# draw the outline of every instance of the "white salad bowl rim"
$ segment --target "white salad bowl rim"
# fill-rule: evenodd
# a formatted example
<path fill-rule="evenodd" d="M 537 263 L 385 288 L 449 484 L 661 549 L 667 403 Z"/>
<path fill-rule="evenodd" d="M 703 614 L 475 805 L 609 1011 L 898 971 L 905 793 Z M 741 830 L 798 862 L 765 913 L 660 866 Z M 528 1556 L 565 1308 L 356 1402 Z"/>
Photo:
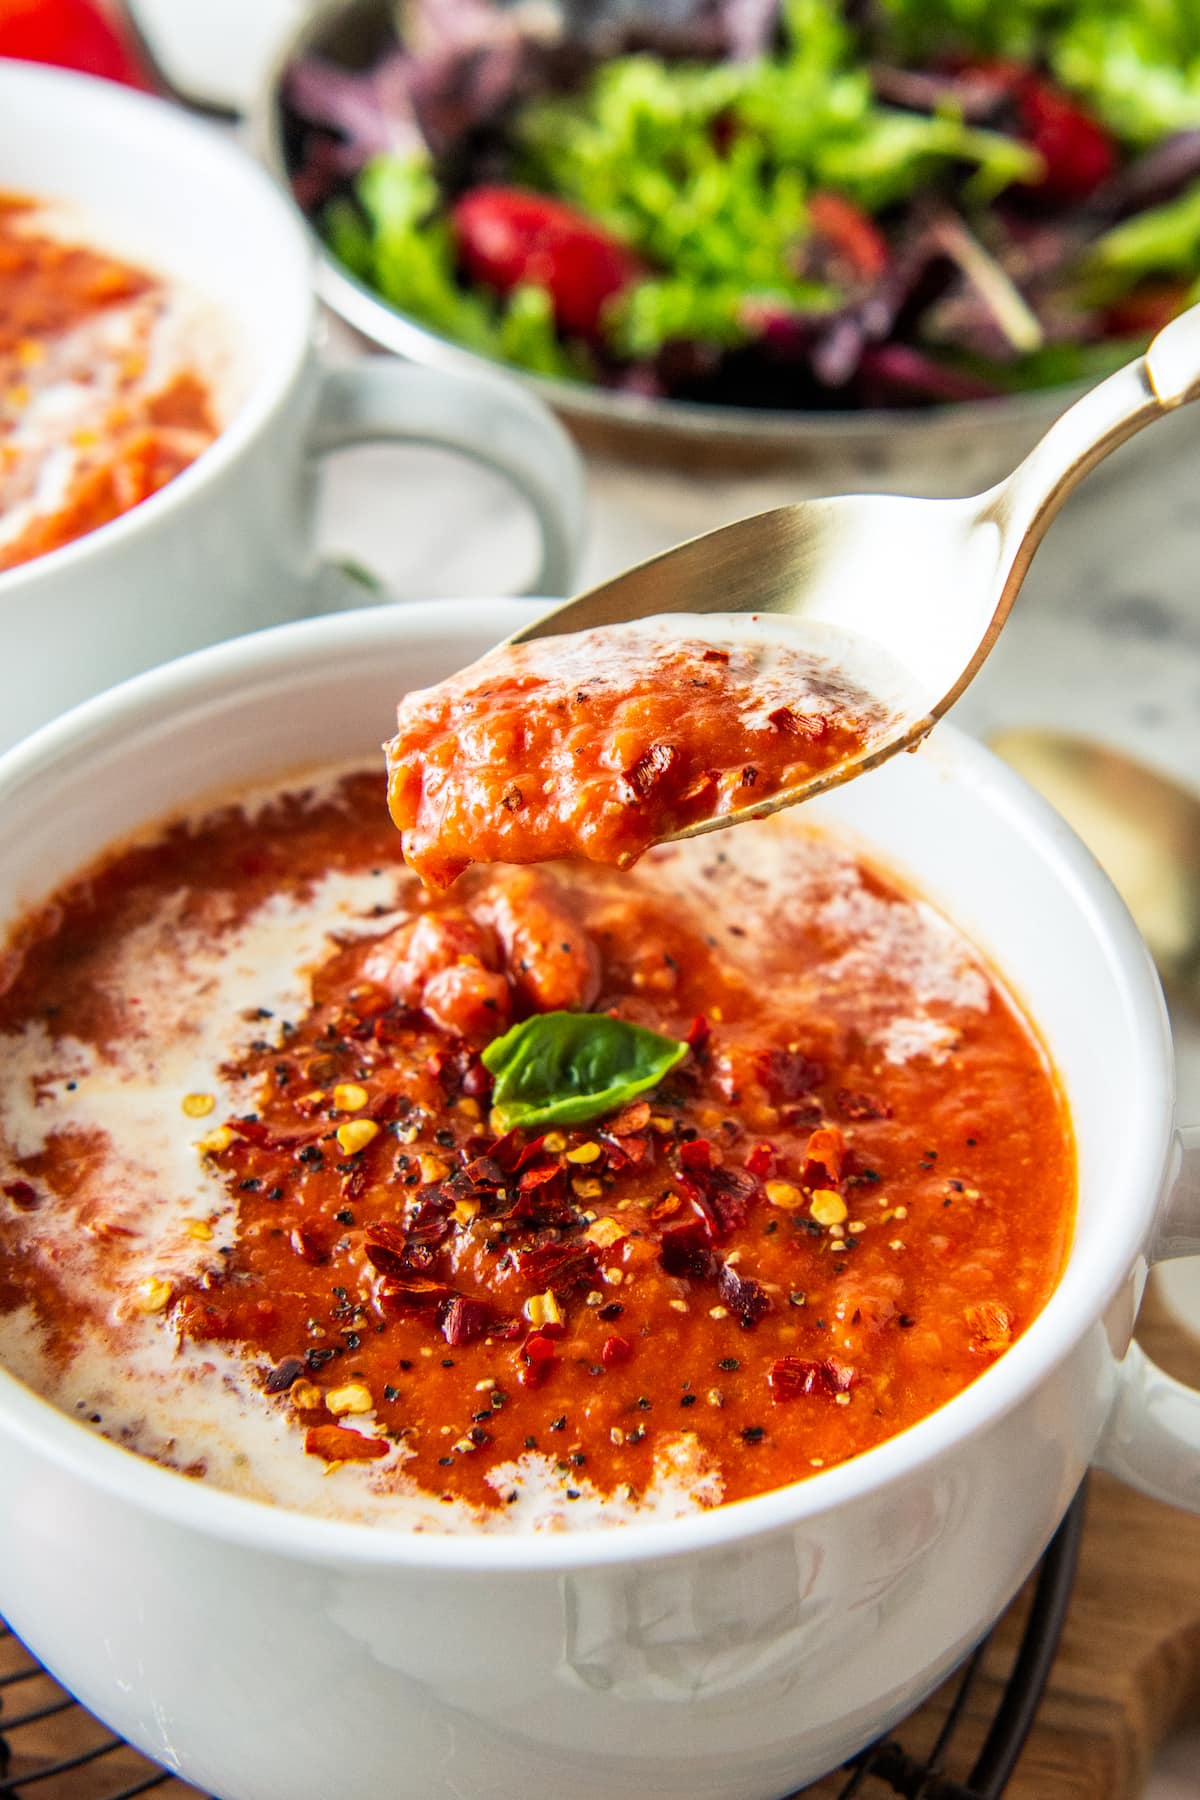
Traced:
<path fill-rule="evenodd" d="M 1120 1139 L 1136 1148 L 1142 1181 L 1123 1218 L 1093 1231 L 1083 1277 L 1078 1236 L 1045 1307 L 1001 1358 L 946 1404 L 876 1447 L 800 1482 L 673 1520 L 515 1535 L 444 1535 L 315 1517 L 226 1492 L 170 1471 L 90 1432 L 0 1369 L 0 1422 L 37 1450 L 131 1504 L 216 1538 L 309 1562 L 502 1575 L 639 1563 L 728 1547 L 849 1505 L 958 1450 L 1026 1400 L 1108 1308 L 1151 1247 L 1171 1164 L 1175 1071 L 1166 1009 L 1147 951 L 1118 895 L 1087 850 L 1052 809 L 991 753 L 951 725 L 941 724 L 928 752 L 967 770 L 985 805 L 1033 843 L 1102 947 L 1128 1032 L 1125 1056 L 1137 1073 Z M 223 692 L 269 687 L 272 680 L 347 652 L 385 646 L 407 621 L 444 626 L 448 636 L 483 619 L 495 634 L 539 604 L 488 599 L 405 604 L 282 625 L 187 655 L 84 703 L 0 757 L 0 798 L 52 769 L 85 769 L 90 751 L 114 745 L 131 726 L 162 720 Z M 179 804 L 209 797 L 200 785 Z"/>

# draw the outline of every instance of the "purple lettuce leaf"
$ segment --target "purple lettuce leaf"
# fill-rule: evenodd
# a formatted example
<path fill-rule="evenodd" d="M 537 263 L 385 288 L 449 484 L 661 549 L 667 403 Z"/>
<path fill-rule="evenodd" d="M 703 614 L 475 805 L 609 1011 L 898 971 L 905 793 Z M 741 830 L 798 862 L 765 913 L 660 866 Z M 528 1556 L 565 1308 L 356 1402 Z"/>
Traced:
<path fill-rule="evenodd" d="M 1096 219 L 1109 223 L 1169 201 L 1200 179 L 1200 128 L 1178 132 L 1166 138 L 1119 171 L 1091 197 L 1088 210 Z"/>
<path fill-rule="evenodd" d="M 496 7 L 487 0 L 420 0 L 411 8 L 409 42 L 386 53 L 371 69 L 349 71 L 316 54 L 299 59 L 288 72 L 285 92 L 292 110 L 308 124 L 330 134 L 330 140 L 310 139 L 293 183 L 305 204 L 317 204 L 341 178 L 354 174 L 379 153 L 411 154 L 425 148 L 437 156 L 451 148 L 470 130 L 493 119 L 513 100 L 535 90 L 541 73 L 541 54 L 548 39 L 544 9 L 524 6 Z"/>
<path fill-rule="evenodd" d="M 563 9 L 566 35 L 600 57 L 645 51 L 669 58 L 750 60 L 767 52 L 776 36 L 781 0 L 564 0 Z"/>

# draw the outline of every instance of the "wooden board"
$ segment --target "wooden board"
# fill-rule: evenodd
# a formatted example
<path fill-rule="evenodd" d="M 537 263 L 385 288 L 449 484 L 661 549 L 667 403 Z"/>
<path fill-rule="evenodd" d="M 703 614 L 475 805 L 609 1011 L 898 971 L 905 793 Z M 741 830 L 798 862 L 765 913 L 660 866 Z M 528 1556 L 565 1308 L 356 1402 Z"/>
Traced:
<path fill-rule="evenodd" d="M 1145 1499 L 1098 1475 L 1092 1483 L 1077 1583 L 1058 1656 L 1042 1706 L 1005 1800 L 1140 1800 L 1155 1751 L 1175 1727 L 1200 1715 L 1200 1520 Z M 963 1781 L 993 1715 L 1027 1608 L 1028 1595 L 1020 1598 L 998 1628 L 954 1738 L 946 1777 Z M 12 1733 L 11 1786 L 48 1764 L 112 1742 L 111 1735 L 79 1709 L 63 1707 Z M 36 1784 L 37 1800 L 106 1800 L 152 1772 L 142 1758 L 124 1748 Z M 1189 1336 L 1151 1296 L 1138 1334 L 1152 1355 L 1173 1373 L 1200 1386 L 1200 1337 Z M 8 1686 L 3 1677 L 28 1669 L 30 1660 L 14 1639 L 0 1641 L 0 1722 L 62 1703 L 60 1691 L 41 1673 Z M 926 1755 L 945 1717 L 954 1686 L 950 1684 L 896 1734 L 911 1755 Z M 807 1789 L 803 1800 L 832 1800 L 846 1783 L 842 1773 Z M 869 1778 L 856 1791 L 856 1800 L 884 1800 L 894 1789 Z M 186 1800 L 194 1791 L 174 1781 L 152 1789 L 163 1800 Z M 9 1792 L 0 1770 L 0 1797 Z"/>

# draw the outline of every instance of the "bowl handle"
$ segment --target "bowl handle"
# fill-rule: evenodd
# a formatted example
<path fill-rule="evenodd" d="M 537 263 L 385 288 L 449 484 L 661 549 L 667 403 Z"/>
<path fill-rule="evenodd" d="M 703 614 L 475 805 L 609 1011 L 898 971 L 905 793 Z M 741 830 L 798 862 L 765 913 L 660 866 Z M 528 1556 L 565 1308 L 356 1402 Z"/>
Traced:
<path fill-rule="evenodd" d="M 1164 1373 L 1136 1343 L 1131 1345 L 1120 1367 L 1117 1394 L 1095 1462 L 1125 1482 L 1159 1500 L 1200 1514 L 1200 1392 Z M 1151 1253 L 1152 1263 L 1184 1256 L 1200 1256 L 1200 1127 L 1191 1127 L 1177 1133 L 1174 1174 L 1164 1218 Z"/>
<path fill-rule="evenodd" d="M 584 530 L 585 481 L 581 459 L 567 433 L 543 404 L 504 377 L 424 369 L 379 357 L 348 365 L 323 367 L 307 448 L 316 458 L 354 445 L 392 441 L 447 449 L 500 473 L 531 506 L 540 532 L 540 566 L 526 593 L 555 598 L 571 592 Z M 326 602 L 334 608 L 357 607 L 372 600 L 371 587 L 328 564 L 321 572 Z"/>

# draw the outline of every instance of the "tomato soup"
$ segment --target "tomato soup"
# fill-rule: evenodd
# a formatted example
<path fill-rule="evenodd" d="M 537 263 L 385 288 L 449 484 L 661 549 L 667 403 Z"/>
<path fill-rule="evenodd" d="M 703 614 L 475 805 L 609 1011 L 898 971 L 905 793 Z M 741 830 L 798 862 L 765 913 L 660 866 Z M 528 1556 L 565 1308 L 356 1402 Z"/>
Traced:
<path fill-rule="evenodd" d="M 722 643 L 682 631 L 674 619 L 611 627 L 503 646 L 434 688 L 410 693 L 399 705 L 398 733 L 388 746 L 389 804 L 409 863 L 432 885 L 447 886 L 472 862 L 532 862 L 570 855 L 628 868 L 650 845 L 689 827 L 757 807 L 785 789 L 824 774 L 859 755 L 889 721 L 891 710 L 833 661 L 786 639 L 787 622 L 770 621 L 778 634 Z"/>
<path fill-rule="evenodd" d="M 1056 1284 L 1070 1241 L 1076 1187 L 1072 1134 L 1061 1094 L 1036 1035 L 970 944 L 934 909 L 837 838 L 786 816 L 650 851 L 629 874 L 586 863 L 470 868 L 449 896 L 427 892 L 401 861 L 376 774 L 336 772 L 165 826 L 90 869 L 23 921 L 0 966 L 0 1353 L 14 1373 L 101 1434 L 200 1480 L 314 1513 L 424 1531 L 565 1529 L 676 1515 L 777 1489 L 857 1456 L 924 1418 L 984 1373 L 1034 1319 Z"/>
<path fill-rule="evenodd" d="M 197 321 L 185 296 L 150 273 L 66 236 L 66 225 L 30 200 L 0 194 L 0 571 L 15 567 L 105 524 L 151 496 L 188 466 L 216 437 L 220 425 L 210 380 L 196 356 Z"/>

